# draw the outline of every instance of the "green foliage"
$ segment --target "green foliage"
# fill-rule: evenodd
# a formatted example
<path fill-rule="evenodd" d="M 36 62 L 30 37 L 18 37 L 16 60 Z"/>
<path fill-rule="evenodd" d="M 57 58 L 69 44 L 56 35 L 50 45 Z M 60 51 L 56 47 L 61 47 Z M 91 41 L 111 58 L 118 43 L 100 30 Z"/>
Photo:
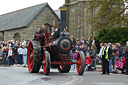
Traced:
<path fill-rule="evenodd" d="M 113 28 L 119 28 L 128 24 L 127 18 L 125 17 L 124 13 L 126 9 L 125 7 L 124 0 L 90 0 L 89 7 L 88 9 L 91 11 L 92 10 L 97 10 L 96 13 L 93 17 L 89 17 L 88 20 L 91 24 L 92 22 L 94 26 L 94 31 L 98 32 L 102 30 L 104 28 L 108 28 L 106 29 Z M 126 3 L 127 0 L 125 0 Z"/>
<path fill-rule="evenodd" d="M 120 28 L 117 28 L 105 29 L 102 30 L 95 36 L 98 42 L 104 42 L 106 40 L 111 43 L 119 43 L 119 42 L 123 44 L 127 43 L 125 42 L 128 41 L 128 28 L 124 27 Z"/>

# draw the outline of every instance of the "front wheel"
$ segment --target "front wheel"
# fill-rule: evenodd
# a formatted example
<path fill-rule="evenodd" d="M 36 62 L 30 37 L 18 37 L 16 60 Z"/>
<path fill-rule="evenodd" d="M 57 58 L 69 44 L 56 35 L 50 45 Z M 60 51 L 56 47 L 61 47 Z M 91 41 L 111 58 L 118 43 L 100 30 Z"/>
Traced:
<path fill-rule="evenodd" d="M 77 56 L 77 71 L 78 75 L 83 75 L 85 67 L 85 57 L 83 52 L 81 51 L 80 51 Z"/>
<path fill-rule="evenodd" d="M 43 60 L 42 65 L 43 63 L 42 67 L 43 65 L 43 71 L 45 75 L 49 75 L 50 69 L 50 53 L 47 51 L 45 51 L 43 55 Z"/>

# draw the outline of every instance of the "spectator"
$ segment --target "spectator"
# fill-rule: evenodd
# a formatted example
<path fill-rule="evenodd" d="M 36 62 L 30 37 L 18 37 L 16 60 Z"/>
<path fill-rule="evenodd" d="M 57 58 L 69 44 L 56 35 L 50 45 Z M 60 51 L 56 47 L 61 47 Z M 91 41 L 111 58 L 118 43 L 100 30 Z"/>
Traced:
<path fill-rule="evenodd" d="M 1 49 L 0 47 L 0 66 L 2 64 L 3 60 Z"/>
<path fill-rule="evenodd" d="M 18 64 L 19 59 L 18 61 L 19 58 L 18 51 L 18 46 L 17 45 L 13 48 L 14 60 L 15 64 Z"/>
<path fill-rule="evenodd" d="M 22 45 L 26 47 L 26 41 L 23 39 Z"/>
<path fill-rule="evenodd" d="M 97 45 L 96 39 L 97 38 L 93 37 L 92 43 L 96 43 L 94 44 Z"/>
<path fill-rule="evenodd" d="M 81 46 L 80 44 L 79 51 L 83 51 L 83 52 L 86 57 L 86 48 L 84 44 L 82 44 Z"/>
<path fill-rule="evenodd" d="M 74 61 L 75 63 L 77 58 L 78 52 L 78 50 L 77 49 L 73 49 L 72 52 L 73 63 Z M 72 64 L 71 67 L 72 70 L 76 69 L 76 64 Z"/>
<path fill-rule="evenodd" d="M 100 42 L 100 49 L 99 56 L 101 59 L 101 54 L 104 47 L 102 42 L 101 44 Z"/>
<path fill-rule="evenodd" d="M 23 47 L 22 51 L 23 50 L 22 54 L 23 54 L 24 66 L 22 67 L 26 67 L 27 63 L 27 50 L 24 45 Z"/>
<path fill-rule="evenodd" d="M 85 66 L 85 71 L 87 71 L 91 69 L 90 66 L 91 68 L 91 61 L 90 54 L 86 54 L 88 55 L 85 57 L 86 63 L 85 64 L 86 68 Z"/>
<path fill-rule="evenodd" d="M 117 44 L 119 45 L 119 57 L 120 63 L 122 61 L 123 53 L 123 48 L 121 44 L 122 43 Z"/>
<path fill-rule="evenodd" d="M 23 61 L 23 46 L 22 44 L 18 50 L 19 57 L 18 61 L 19 59 L 18 63 L 22 65 Z"/>
<path fill-rule="evenodd" d="M 91 46 L 91 52 L 90 56 L 92 60 L 92 69 L 95 70 L 96 70 L 96 52 L 94 46 Z"/>
<path fill-rule="evenodd" d="M 91 50 L 90 47 L 87 47 L 86 53 L 85 57 L 87 54 L 91 54 Z"/>
<path fill-rule="evenodd" d="M 12 65 L 13 63 L 12 56 L 13 52 L 11 47 L 9 47 L 8 54 L 8 65 Z"/>
<path fill-rule="evenodd" d="M 127 47 L 125 53 L 125 60 L 126 70 L 125 74 L 128 75 L 128 42 L 127 40 L 126 45 Z"/>
<path fill-rule="evenodd" d="M 6 60 L 7 56 L 7 49 L 4 45 L 2 52 L 3 58 L 3 62 L 6 66 L 7 62 Z"/>
<path fill-rule="evenodd" d="M 91 47 L 92 46 L 93 46 L 95 50 L 96 54 L 97 52 L 97 48 L 95 44 L 96 43 L 92 43 Z"/>
<path fill-rule="evenodd" d="M 70 38 L 73 44 L 76 45 L 76 41 L 72 35 Z"/>
<path fill-rule="evenodd" d="M 113 59 L 112 50 L 112 46 L 110 42 L 108 45 L 110 49 L 110 53 L 109 66 L 109 71 L 111 74 L 112 70 L 112 57 Z"/>
<path fill-rule="evenodd" d="M 104 67 L 102 66 L 103 64 L 103 60 L 102 62 L 101 56 L 103 52 L 102 52 L 104 48 L 104 47 L 103 43 L 100 43 L 100 45 L 101 49 L 100 47 L 99 57 L 101 61 L 101 66 Z M 101 69 L 103 70 L 103 68 Z"/>
<path fill-rule="evenodd" d="M 91 48 L 92 41 L 90 36 L 87 41 L 89 47 Z"/>
<path fill-rule="evenodd" d="M 112 52 L 113 57 L 112 61 L 113 65 L 113 71 L 116 71 L 114 69 L 116 68 L 114 67 L 116 62 L 116 60 L 118 53 L 118 49 L 116 45 L 112 45 L 115 46 L 113 48 L 113 52 L 112 50 L 113 54 Z"/>
<path fill-rule="evenodd" d="M 86 40 L 84 40 L 84 37 L 81 37 L 80 43 L 82 44 L 86 43 Z"/>

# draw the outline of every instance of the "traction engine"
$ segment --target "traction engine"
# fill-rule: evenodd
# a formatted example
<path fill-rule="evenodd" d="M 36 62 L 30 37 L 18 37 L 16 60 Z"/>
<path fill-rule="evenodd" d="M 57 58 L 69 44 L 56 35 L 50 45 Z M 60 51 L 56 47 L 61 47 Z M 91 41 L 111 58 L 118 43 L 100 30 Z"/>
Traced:
<path fill-rule="evenodd" d="M 61 73 L 68 73 L 70 70 L 72 64 L 76 64 L 77 72 L 79 75 L 83 75 L 85 67 L 85 57 L 83 52 L 81 51 L 78 52 L 76 62 L 73 62 L 72 55 L 72 43 L 71 39 L 66 36 L 70 33 L 66 32 L 63 32 L 64 28 L 66 28 L 66 12 L 63 10 L 62 9 L 61 16 L 61 21 L 60 25 L 61 31 L 56 31 L 52 36 L 52 33 L 43 33 L 43 39 L 43 41 L 38 37 L 42 34 L 35 35 L 37 36 L 36 40 L 31 41 L 28 46 L 27 61 L 28 65 L 28 69 L 30 73 L 38 73 L 40 69 L 41 65 L 42 66 L 44 74 L 47 75 L 49 75 L 50 71 L 50 67 L 51 68 L 59 69 L 57 70 Z M 43 44 L 43 45 L 40 43 L 41 42 L 43 42 Z"/>

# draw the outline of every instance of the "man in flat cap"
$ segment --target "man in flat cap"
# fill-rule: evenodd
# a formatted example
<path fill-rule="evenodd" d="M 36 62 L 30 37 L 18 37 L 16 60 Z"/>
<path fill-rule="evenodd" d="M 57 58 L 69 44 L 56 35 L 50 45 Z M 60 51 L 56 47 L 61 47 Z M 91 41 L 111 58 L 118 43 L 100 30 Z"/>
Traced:
<path fill-rule="evenodd" d="M 108 76 L 109 74 L 109 66 L 110 52 L 110 47 L 108 46 L 108 42 L 106 41 L 104 41 L 104 48 L 102 50 L 101 54 L 101 58 L 103 63 L 102 68 L 102 75 L 107 73 Z"/>

